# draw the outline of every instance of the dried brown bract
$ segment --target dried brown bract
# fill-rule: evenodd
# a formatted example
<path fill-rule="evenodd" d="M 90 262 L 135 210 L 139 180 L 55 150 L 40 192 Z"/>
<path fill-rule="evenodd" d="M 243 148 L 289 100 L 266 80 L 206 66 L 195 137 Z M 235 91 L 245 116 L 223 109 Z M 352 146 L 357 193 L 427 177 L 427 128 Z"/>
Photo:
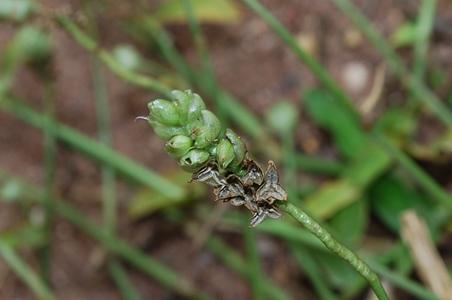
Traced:
<path fill-rule="evenodd" d="M 249 159 L 244 162 L 246 170 L 246 174 L 240 177 L 233 174 L 221 174 L 216 164 L 211 163 L 192 175 L 192 180 L 203 182 L 214 187 L 214 192 L 217 201 L 227 202 L 234 206 L 240 206 L 244 205 L 253 215 L 250 224 L 253 227 L 261 223 L 266 217 L 275 218 L 279 218 L 281 215 L 276 206 L 275 201 L 287 201 L 287 192 L 279 185 L 279 175 L 273 161 L 269 161 L 265 175 L 260 166 L 254 161 Z"/>

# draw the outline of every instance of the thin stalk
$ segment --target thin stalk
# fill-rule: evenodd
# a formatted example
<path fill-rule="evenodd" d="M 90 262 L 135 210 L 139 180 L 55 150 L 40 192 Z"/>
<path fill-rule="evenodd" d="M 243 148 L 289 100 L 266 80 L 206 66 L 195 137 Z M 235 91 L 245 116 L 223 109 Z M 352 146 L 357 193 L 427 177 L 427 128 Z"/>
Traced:
<path fill-rule="evenodd" d="M 290 203 L 285 203 L 279 206 L 284 211 L 290 215 L 296 220 L 302 224 L 324 244 L 327 248 L 350 264 L 359 274 L 365 278 L 379 300 L 389 300 L 389 299 L 377 275 L 371 270 L 367 264 L 363 261 L 353 252 L 341 244 L 331 236 L 331 234 L 327 231 L 318 223 L 307 214 Z"/>
<path fill-rule="evenodd" d="M 128 275 L 120 263 L 116 259 L 111 259 L 108 264 L 109 271 L 115 282 L 118 286 L 120 291 L 123 298 L 127 300 L 139 300 L 142 299 L 134 287 L 132 282 L 130 282 Z"/>
<path fill-rule="evenodd" d="M 385 137 L 381 134 L 376 133 L 376 137 L 377 141 L 381 144 L 382 148 L 398 162 L 418 183 L 424 190 L 440 203 L 448 207 L 448 208 L 452 208 L 452 196 L 443 190 L 443 188 L 422 169 L 409 157 L 396 147 Z"/>
<path fill-rule="evenodd" d="M 264 20 L 275 32 L 289 47 L 293 52 L 311 71 L 326 88 L 341 102 L 352 111 L 356 113 L 355 109 L 352 105 L 350 100 L 343 90 L 336 82 L 330 74 L 316 59 L 300 46 L 300 44 L 290 32 L 257 0 L 244 0 L 242 1 Z"/>
<path fill-rule="evenodd" d="M 111 147 L 110 117 L 107 92 L 105 83 L 105 79 L 102 73 L 101 67 L 95 58 L 92 63 L 92 73 L 96 107 L 96 113 L 98 132 L 98 138 L 100 143 L 109 147 Z M 102 168 L 102 179 L 103 219 L 104 225 L 107 231 L 114 234 L 116 225 L 116 208 L 117 204 L 115 188 L 115 176 L 114 171 L 111 166 L 104 165 Z"/>
<path fill-rule="evenodd" d="M 173 183 L 135 162 L 108 147 L 97 142 L 91 139 L 77 131 L 59 123 L 55 123 L 54 132 L 56 138 L 70 146 L 94 160 L 98 161 L 113 168 L 117 172 L 137 182 L 150 187 L 173 200 L 177 201 L 185 196 L 185 190 L 179 186 Z M 0 99 L 0 108 L 36 128 L 44 130 L 47 123 L 47 117 L 37 112 L 18 100 L 9 98 L 7 99 Z"/>
<path fill-rule="evenodd" d="M 92 73 L 95 96 L 96 110 L 98 129 L 98 137 L 100 142 L 106 146 L 111 147 L 110 114 L 109 110 L 108 99 L 105 81 L 99 61 L 94 57 L 92 64 Z M 103 221 L 105 230 L 110 234 L 114 235 L 116 231 L 117 215 L 116 180 L 114 171 L 109 165 L 103 165 L 101 170 L 102 174 L 102 197 Z M 130 281 L 126 272 L 120 262 L 110 256 L 108 263 L 108 269 L 112 278 L 124 299 L 129 300 L 139 300 L 140 296 Z"/>
<path fill-rule="evenodd" d="M 171 89 L 161 83 L 157 80 L 148 76 L 138 74 L 124 67 L 108 52 L 100 48 L 96 41 L 86 34 L 76 26 L 76 24 L 68 18 L 60 15 L 57 19 L 58 23 L 72 36 L 72 38 L 88 51 L 95 54 L 112 72 L 125 81 L 147 89 L 151 90 L 169 97 L 172 97 L 170 93 Z"/>
<path fill-rule="evenodd" d="M 44 222 L 43 227 L 46 237 L 46 243 L 39 251 L 41 271 L 44 280 L 48 286 L 51 282 L 51 257 L 52 231 L 54 221 L 53 206 L 52 199 L 53 199 L 56 164 L 57 148 L 56 139 L 54 135 L 54 118 L 55 114 L 54 91 L 54 87 L 49 78 L 44 78 L 44 97 L 46 116 L 48 121 L 45 125 L 44 136 L 44 171 L 45 189 L 43 202 L 44 212 Z"/>
<path fill-rule="evenodd" d="M 403 61 L 380 33 L 376 29 L 355 5 L 348 0 L 331 0 L 347 17 L 355 23 L 355 24 L 385 59 L 392 70 L 416 98 L 417 100 L 422 102 L 429 107 L 446 126 L 451 127 L 452 125 L 452 114 L 448 107 L 432 92 L 428 89 L 422 81 L 414 75 L 410 74 Z"/>
<path fill-rule="evenodd" d="M 17 275 L 34 293 L 38 299 L 45 300 L 51 300 L 55 299 L 51 292 L 43 281 L 39 277 L 20 257 L 7 243 L 0 239 L 0 254 L 5 262 Z"/>
<path fill-rule="evenodd" d="M 317 251 L 328 252 L 328 250 L 324 244 L 314 237 L 313 233 L 290 224 L 284 222 L 273 220 L 267 220 L 256 228 L 258 230 L 286 240 L 292 243 L 298 243 L 312 248 Z M 420 299 L 429 300 L 437 300 L 436 296 L 432 293 L 417 283 L 395 272 L 388 269 L 380 262 L 372 258 L 372 267 L 378 265 L 381 272 L 377 272 L 390 282 Z M 244 221 L 237 218 L 232 218 L 229 216 L 225 216 L 224 221 L 227 225 L 237 226 L 238 228 L 242 228 Z M 409 282 L 409 285 L 404 285 L 403 282 Z M 400 247 L 400 244 L 393 247 L 396 248 Z M 418 290 L 422 290 L 422 293 L 417 293 Z M 416 287 L 415 289 L 411 289 L 411 287 Z M 371 261 L 370 257 L 367 261 Z M 394 251 L 398 251 L 395 248 Z M 391 276 L 385 276 L 389 274 Z M 423 295 L 427 297 L 422 297 Z"/>
<path fill-rule="evenodd" d="M 421 82 L 423 82 L 427 64 L 427 57 L 429 45 L 430 36 L 431 36 L 435 18 L 435 14 L 437 1 L 435 0 L 422 0 L 421 5 L 419 9 L 418 18 L 416 25 L 416 38 L 414 46 L 414 60 L 413 75 Z"/>
<path fill-rule="evenodd" d="M 257 300 L 264 299 L 264 294 L 262 276 L 262 269 L 259 254 L 257 247 L 256 238 L 256 232 L 247 225 L 244 229 L 244 237 L 247 255 L 247 263 L 249 275 L 254 297 Z"/>

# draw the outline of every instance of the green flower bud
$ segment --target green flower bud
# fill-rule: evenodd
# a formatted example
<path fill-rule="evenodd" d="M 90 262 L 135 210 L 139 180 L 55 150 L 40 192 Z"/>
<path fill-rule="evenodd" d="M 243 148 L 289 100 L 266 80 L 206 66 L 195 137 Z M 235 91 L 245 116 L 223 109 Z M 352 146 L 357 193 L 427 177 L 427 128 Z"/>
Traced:
<path fill-rule="evenodd" d="M 172 91 L 172 95 L 175 101 L 176 106 L 182 123 L 191 122 L 195 120 L 200 117 L 201 111 L 205 109 L 205 105 L 203 101 L 199 95 L 189 90 L 183 91 L 185 92 L 174 90 L 176 91 Z"/>
<path fill-rule="evenodd" d="M 237 166 L 242 163 L 242 162 L 245 157 L 247 151 L 246 147 L 244 143 L 241 139 L 235 132 L 228 128 L 225 134 L 227 138 L 231 143 L 234 151 L 234 159 L 231 163 L 232 166 Z"/>
<path fill-rule="evenodd" d="M 180 135 L 185 135 L 188 133 L 187 132 L 184 127 L 180 127 L 168 126 L 162 124 L 158 122 L 153 120 L 148 120 L 149 124 L 153 127 L 154 131 L 157 135 L 163 139 L 168 140 L 175 136 Z"/>
<path fill-rule="evenodd" d="M 173 90 L 171 93 L 174 100 L 174 103 L 178 112 L 181 123 L 184 124 L 187 122 L 187 118 L 188 108 L 190 104 L 190 95 L 188 94 L 188 90 L 184 92 L 179 90 Z"/>
<path fill-rule="evenodd" d="M 195 139 L 195 148 L 204 148 L 208 146 L 217 138 L 220 133 L 221 129 L 221 124 L 217 117 L 211 112 L 207 110 L 201 110 L 201 121 L 203 121 L 192 128 L 190 128 L 190 133 L 193 139 Z"/>
<path fill-rule="evenodd" d="M 206 109 L 205 103 L 203 101 L 201 97 L 197 94 L 190 91 L 190 104 L 188 108 L 187 117 L 187 121 L 190 122 L 197 119 L 201 114 L 202 116 L 202 111 Z"/>
<path fill-rule="evenodd" d="M 191 148 L 193 143 L 192 139 L 186 136 L 182 135 L 178 135 L 173 137 L 165 144 L 165 150 L 171 154 L 175 155 L 176 157 L 180 157 L 187 153 Z"/>
<path fill-rule="evenodd" d="M 201 150 L 197 149 L 192 149 L 179 160 L 179 163 L 184 170 L 192 172 L 195 171 L 204 165 L 208 160 L 210 156 L 208 152 L 206 151 Z"/>
<path fill-rule="evenodd" d="M 172 126 L 180 124 L 179 114 L 177 112 L 175 105 L 171 102 L 167 100 L 158 99 L 148 103 L 148 108 L 150 112 L 150 117 L 151 119 L 159 122 L 164 125 Z"/>
<path fill-rule="evenodd" d="M 227 139 L 222 139 L 218 144 L 216 148 L 216 155 L 218 164 L 220 168 L 225 169 L 227 168 L 230 163 L 234 160 L 235 156 L 235 155 L 232 143 Z"/>

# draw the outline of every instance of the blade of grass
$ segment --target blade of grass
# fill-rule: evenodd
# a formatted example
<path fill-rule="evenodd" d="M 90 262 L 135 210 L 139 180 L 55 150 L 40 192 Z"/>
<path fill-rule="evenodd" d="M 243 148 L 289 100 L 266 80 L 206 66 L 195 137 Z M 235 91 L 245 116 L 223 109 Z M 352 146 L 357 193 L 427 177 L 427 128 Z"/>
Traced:
<path fill-rule="evenodd" d="M 106 146 L 96 142 L 88 137 L 69 127 L 64 125 L 55 123 L 54 131 L 55 137 L 78 151 L 95 160 L 110 166 L 119 173 L 137 182 L 154 189 L 160 193 L 176 201 L 184 197 L 185 191 L 180 187 L 148 169 L 140 165 Z M 47 117 L 33 110 L 23 103 L 16 99 L 5 98 L 0 100 L 0 108 L 36 128 L 44 131 Z"/>
<path fill-rule="evenodd" d="M 47 243 L 40 250 L 40 262 L 43 278 L 47 285 L 50 285 L 51 281 L 51 247 L 54 219 L 52 198 L 53 200 L 55 174 L 56 168 L 57 145 L 54 135 L 54 114 L 55 116 L 54 89 L 53 82 L 49 79 L 44 79 L 45 101 L 46 121 L 44 132 L 44 167 L 45 189 L 43 205 L 44 209 L 44 218 L 43 229 L 45 232 Z"/>
<path fill-rule="evenodd" d="M 246 278 L 250 278 L 250 273 L 247 267 L 247 264 L 242 257 L 218 238 L 210 237 L 206 242 L 207 248 L 215 255 L 219 258 L 229 267 L 236 272 L 241 276 Z M 268 297 L 277 300 L 286 300 L 291 298 L 287 296 L 285 291 L 276 286 L 269 280 L 263 279 L 264 281 L 262 287 Z"/>
<path fill-rule="evenodd" d="M 95 94 L 96 114 L 98 125 L 98 137 L 100 142 L 105 145 L 111 147 L 110 114 L 109 110 L 108 99 L 105 81 L 99 61 L 95 57 L 92 62 L 92 77 Z M 116 182 L 114 170 L 110 166 L 102 165 L 102 195 L 103 221 L 105 230 L 114 236 L 116 231 L 117 215 L 117 201 L 115 188 Z M 127 273 L 123 268 L 120 262 L 113 258 L 109 258 L 108 265 L 108 269 L 111 276 L 115 283 L 118 287 L 124 299 L 129 300 L 139 300 L 140 296 L 129 279 Z"/>
<path fill-rule="evenodd" d="M 45 300 L 51 300 L 55 299 L 51 292 L 44 283 L 38 276 L 17 254 L 10 246 L 1 239 L 0 240 L 0 255 L 8 265 L 27 286 L 32 290 L 38 299 Z"/>
<path fill-rule="evenodd" d="M 414 46 L 414 62 L 413 73 L 416 78 L 421 82 L 423 82 L 427 64 L 427 57 L 429 45 L 430 36 L 431 36 L 434 23 L 437 0 L 422 0 L 421 5 L 419 9 L 418 18 L 416 26 L 416 38 Z"/>
<path fill-rule="evenodd" d="M 128 275 L 120 263 L 116 259 L 111 259 L 108 264 L 109 271 L 115 282 L 118 286 L 121 293 L 124 299 L 129 300 L 139 300 L 142 299 L 134 287 L 133 284 L 128 277 Z"/>
<path fill-rule="evenodd" d="M 123 240 L 112 235 L 88 218 L 84 214 L 62 199 L 54 199 L 54 213 L 60 217 L 66 220 L 83 232 L 98 241 L 105 249 L 121 258 L 141 271 L 172 290 L 183 296 L 198 299 L 206 299 L 206 296 L 198 291 L 191 282 L 178 273 L 139 250 L 133 247 Z M 19 199 L 33 203 L 42 204 L 42 190 L 26 183 L 20 182 L 20 184 L 23 188 Z M 0 186 L 11 177 L 0 171 Z"/>
<path fill-rule="evenodd" d="M 156 80 L 148 76 L 137 74 L 121 65 L 111 54 L 97 45 L 96 41 L 86 34 L 76 26 L 76 24 L 66 17 L 62 16 L 58 16 L 56 20 L 72 37 L 77 42 L 88 51 L 95 54 L 98 58 L 101 61 L 119 77 L 125 81 L 129 82 L 141 87 L 146 88 L 171 98 L 170 89 Z"/>
<path fill-rule="evenodd" d="M 452 125 L 452 114 L 446 105 L 443 104 L 437 96 L 433 93 L 415 76 L 410 74 L 403 62 L 391 46 L 387 43 L 385 39 L 355 5 L 347 0 L 331 0 L 348 18 L 354 22 L 357 27 L 361 30 L 364 35 L 380 53 L 384 58 L 394 73 L 398 76 L 401 81 L 411 92 L 417 99 L 418 101 L 422 101 L 425 105 L 429 107 L 446 126 L 451 127 Z"/>
<path fill-rule="evenodd" d="M 326 88 L 344 105 L 356 114 L 355 108 L 352 105 L 349 98 L 335 81 L 327 70 L 312 56 L 304 49 L 300 45 L 291 33 L 264 7 L 260 4 L 258 0 L 243 0 L 243 2 L 264 20 L 275 32 L 289 47 L 293 52 L 311 71 Z"/>
<path fill-rule="evenodd" d="M 376 139 L 385 150 L 390 155 L 407 171 L 408 171 L 409 175 L 416 179 L 419 185 L 429 194 L 440 203 L 441 203 L 449 208 L 452 208 L 452 196 L 445 192 L 442 187 L 423 170 L 410 158 L 406 155 L 400 150 L 396 147 L 385 137 L 382 134 L 376 133 L 375 134 Z"/>
<path fill-rule="evenodd" d="M 262 270 L 256 240 L 256 233 L 253 229 L 248 226 L 244 227 L 244 235 L 245 245 L 247 256 L 247 268 L 249 273 L 249 277 L 251 284 L 253 292 L 254 299 L 259 300 L 264 299 L 264 292 L 262 284 Z"/>

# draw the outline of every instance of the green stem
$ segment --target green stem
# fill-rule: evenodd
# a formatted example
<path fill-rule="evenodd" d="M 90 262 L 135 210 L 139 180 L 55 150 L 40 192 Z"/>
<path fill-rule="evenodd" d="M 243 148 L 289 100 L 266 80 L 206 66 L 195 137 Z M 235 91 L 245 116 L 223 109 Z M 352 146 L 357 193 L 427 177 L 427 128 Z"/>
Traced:
<path fill-rule="evenodd" d="M 244 227 L 244 236 L 246 248 L 247 255 L 248 267 L 249 276 L 253 292 L 254 298 L 257 300 L 264 299 L 264 295 L 262 276 L 262 270 L 256 240 L 256 233 L 253 229 L 248 226 Z"/>
<path fill-rule="evenodd" d="M 394 73 L 398 76 L 401 81 L 411 92 L 418 100 L 424 102 L 438 117 L 446 126 L 451 127 L 452 125 L 452 114 L 446 105 L 443 104 L 437 96 L 433 93 L 415 76 L 410 74 L 403 62 L 391 46 L 387 43 L 385 39 L 368 20 L 355 5 L 348 0 L 331 0 L 335 5 L 341 9 L 348 18 L 350 18 L 361 31 L 386 60 Z"/>
<path fill-rule="evenodd" d="M 331 236 L 331 234 L 327 231 L 318 223 L 307 214 L 290 203 L 285 203 L 279 206 L 284 211 L 289 214 L 296 220 L 302 224 L 324 244 L 331 251 L 346 261 L 367 280 L 370 286 L 379 300 L 389 300 L 389 299 L 377 275 L 371 270 L 367 264 L 363 261 L 353 252 L 341 244 Z"/>
<path fill-rule="evenodd" d="M 67 126 L 55 122 L 54 133 L 56 138 L 86 155 L 91 158 L 102 163 L 110 166 L 119 173 L 138 182 L 156 190 L 157 191 L 175 201 L 182 199 L 185 195 L 184 189 L 115 151 L 110 148 L 95 141 Z M 47 117 L 33 110 L 16 99 L 0 99 L 0 108 L 29 124 L 43 131 L 47 123 Z"/>
<path fill-rule="evenodd" d="M 30 288 L 35 294 L 38 299 L 45 300 L 51 300 L 55 299 L 51 292 L 47 287 L 43 281 L 41 281 L 37 274 L 27 265 L 7 243 L 0 239 L 0 255 L 9 266 Z"/>
<path fill-rule="evenodd" d="M 423 81 L 426 68 L 427 64 L 427 57 L 429 45 L 429 39 L 432 32 L 435 16 L 436 5 L 437 1 L 435 0 L 422 0 L 421 5 L 419 9 L 418 18 L 416 26 L 416 38 L 414 46 L 414 65 L 413 72 L 419 81 Z"/>
<path fill-rule="evenodd" d="M 134 288 L 133 283 L 129 281 L 128 275 L 120 263 L 120 262 L 115 259 L 111 259 L 108 263 L 108 267 L 109 271 L 115 282 L 118 286 L 121 293 L 124 299 L 129 300 L 140 300 L 141 298 L 140 296 Z"/>
<path fill-rule="evenodd" d="M 44 166 L 45 189 L 43 205 L 44 208 L 45 220 L 43 225 L 46 237 L 46 243 L 40 250 L 40 263 L 44 280 L 48 286 L 51 282 L 51 253 L 52 231 L 54 220 L 52 199 L 53 199 L 56 164 L 57 148 L 56 139 L 54 135 L 54 116 L 55 112 L 54 93 L 54 87 L 52 82 L 47 78 L 44 79 L 45 107 L 47 120 L 44 131 L 44 154 L 45 168 Z"/>

